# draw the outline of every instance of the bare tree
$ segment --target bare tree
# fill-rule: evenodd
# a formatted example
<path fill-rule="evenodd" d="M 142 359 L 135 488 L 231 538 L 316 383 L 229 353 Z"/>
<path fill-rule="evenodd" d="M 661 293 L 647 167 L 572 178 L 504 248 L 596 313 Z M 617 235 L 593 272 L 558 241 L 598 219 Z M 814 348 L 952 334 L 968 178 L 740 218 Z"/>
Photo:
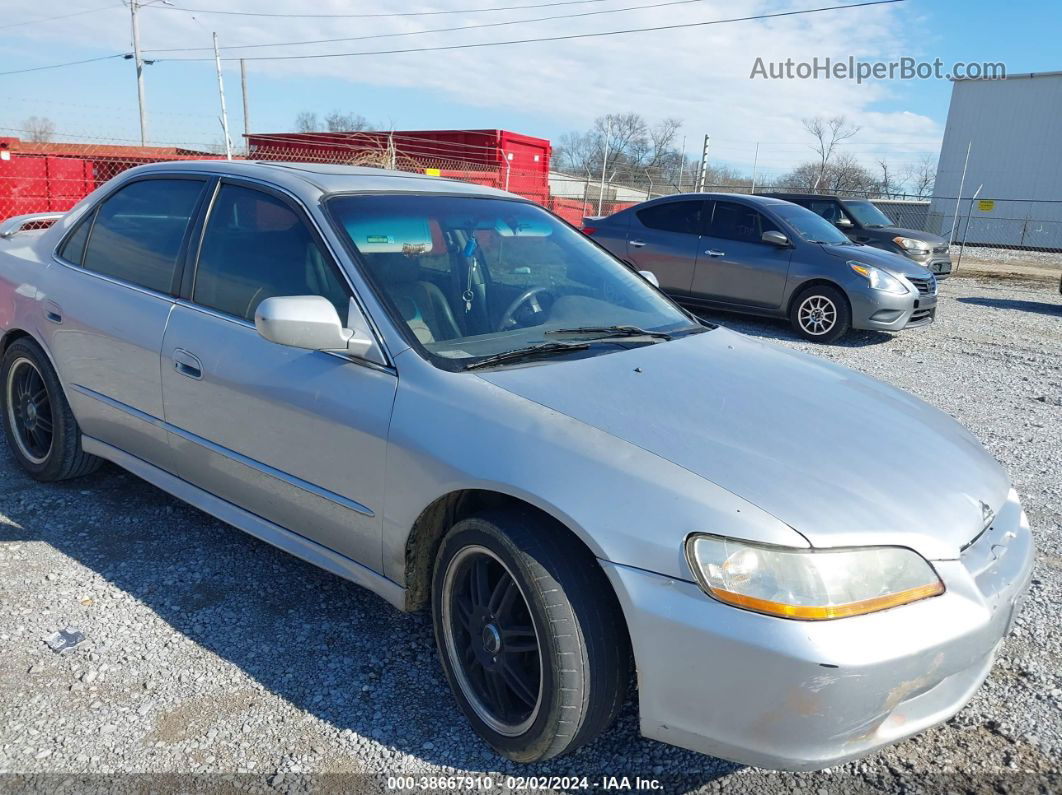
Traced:
<path fill-rule="evenodd" d="M 826 175 L 827 169 L 835 153 L 836 148 L 840 143 L 853 137 L 860 130 L 858 126 L 849 124 L 845 116 L 838 116 L 828 119 L 821 117 L 807 118 L 802 120 L 803 126 L 815 139 L 814 150 L 818 156 L 818 179 L 812 189 L 818 189 Z"/>
<path fill-rule="evenodd" d="M 561 136 L 554 150 L 553 161 L 559 170 L 585 177 L 589 174 L 599 176 L 604 166 L 606 172 L 606 181 L 629 185 L 647 182 L 662 186 L 676 182 L 679 172 L 692 173 L 691 163 L 676 146 L 682 122 L 670 117 L 653 125 L 637 112 L 607 114 L 596 119 L 590 129 L 584 132 L 570 132 Z"/>
<path fill-rule="evenodd" d="M 295 127 L 297 132 L 302 133 L 316 132 L 322 130 L 320 122 L 316 113 L 309 111 L 303 111 L 298 113 L 295 119 Z"/>
<path fill-rule="evenodd" d="M 926 198 L 931 197 L 934 191 L 936 174 L 936 161 L 931 155 L 925 155 L 919 162 L 910 166 L 905 176 L 905 182 L 908 188 L 908 192 L 919 198 Z"/>
<path fill-rule="evenodd" d="M 879 192 L 879 180 L 870 172 L 849 155 L 842 155 L 832 159 L 822 171 L 820 162 L 812 161 L 804 163 L 777 180 L 777 186 L 800 192 L 808 192 L 819 191 L 844 195 L 854 195 L 873 196 Z"/>
<path fill-rule="evenodd" d="M 880 188 L 881 194 L 886 198 L 893 198 L 894 194 L 902 192 L 896 189 L 900 186 L 894 184 L 897 178 L 894 172 L 890 172 L 890 166 L 887 160 L 883 158 L 878 161 L 878 165 L 881 171 Z"/>
<path fill-rule="evenodd" d="M 372 127 L 366 118 L 358 114 L 347 113 L 343 113 L 339 111 L 333 111 L 324 117 L 324 124 L 327 131 L 332 132 L 353 132 L 370 130 Z"/>
<path fill-rule="evenodd" d="M 55 133 L 55 126 L 52 120 L 46 117 L 32 116 L 24 120 L 23 127 L 28 137 L 28 141 L 39 143 L 48 142 L 52 140 Z"/>

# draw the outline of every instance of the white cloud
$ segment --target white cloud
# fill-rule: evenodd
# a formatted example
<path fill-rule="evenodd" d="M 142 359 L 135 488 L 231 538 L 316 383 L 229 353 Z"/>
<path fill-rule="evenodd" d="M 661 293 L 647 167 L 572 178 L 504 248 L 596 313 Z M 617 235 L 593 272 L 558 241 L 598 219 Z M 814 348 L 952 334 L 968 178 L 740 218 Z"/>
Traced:
<path fill-rule="evenodd" d="M 760 171 L 780 170 L 809 154 L 802 117 L 844 115 L 862 128 L 849 151 L 869 163 L 881 155 L 910 160 L 934 150 L 942 129 L 932 118 L 905 111 L 884 112 L 875 103 L 894 102 L 900 94 L 896 84 L 829 80 L 749 80 L 754 59 L 802 61 L 818 57 L 875 59 L 895 56 L 911 18 L 900 4 L 758 21 L 557 42 L 424 53 L 307 60 L 252 62 L 255 73 L 287 78 L 294 85 L 326 76 L 366 85 L 412 89 L 465 105 L 509 110 L 540 118 L 551 129 L 583 128 L 598 114 L 635 109 L 652 119 L 673 116 L 683 120 L 691 152 L 698 150 L 702 133 L 711 133 L 713 158 L 749 164 L 756 141 L 760 141 Z M 188 14 L 177 10 L 145 9 L 142 17 L 145 42 L 155 49 L 209 44 L 209 30 L 216 29 L 224 44 L 357 36 L 553 15 L 644 4 L 650 0 L 609 0 L 604 3 L 493 13 L 360 20 L 290 19 Z M 735 3 L 705 0 L 662 8 L 454 33 L 237 52 L 244 56 L 386 49 L 442 43 L 466 43 L 661 25 L 815 7 L 815 0 Z M 22 47 L 46 43 L 57 61 L 62 59 L 62 44 L 94 45 L 104 52 L 129 49 L 128 17 L 117 10 L 6 31 L 23 36 Z M 68 4 L 9 2 L 7 19 L 34 18 L 78 10 Z M 386 12 L 394 4 L 324 0 L 313 4 L 312 13 Z M 403 11 L 514 4 L 517 0 L 437 0 L 433 3 L 400 4 Z M 223 7 L 298 13 L 312 8 L 296 0 L 274 0 L 263 6 L 244 0 Z M 153 57 L 207 56 L 211 53 L 154 53 Z M 216 97 L 205 93 L 202 111 L 211 114 Z M 175 0 L 177 5 L 204 5 L 210 0 Z M 166 69 L 188 68 L 172 63 Z"/>

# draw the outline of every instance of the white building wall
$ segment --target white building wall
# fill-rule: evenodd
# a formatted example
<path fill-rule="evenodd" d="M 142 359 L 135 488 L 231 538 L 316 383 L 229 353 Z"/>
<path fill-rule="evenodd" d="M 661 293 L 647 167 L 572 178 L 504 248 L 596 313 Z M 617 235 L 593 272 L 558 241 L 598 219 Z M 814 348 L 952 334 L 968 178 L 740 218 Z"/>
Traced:
<path fill-rule="evenodd" d="M 981 244 L 1038 248 L 1062 248 L 1062 72 L 1011 76 L 1004 80 L 961 80 L 954 83 L 929 219 L 930 229 L 947 236 L 952 229 L 967 148 L 970 144 L 969 164 L 960 203 L 956 237 L 961 238 L 969 220 L 967 241 Z M 987 203 L 968 201 L 981 185 L 980 199 Z"/>

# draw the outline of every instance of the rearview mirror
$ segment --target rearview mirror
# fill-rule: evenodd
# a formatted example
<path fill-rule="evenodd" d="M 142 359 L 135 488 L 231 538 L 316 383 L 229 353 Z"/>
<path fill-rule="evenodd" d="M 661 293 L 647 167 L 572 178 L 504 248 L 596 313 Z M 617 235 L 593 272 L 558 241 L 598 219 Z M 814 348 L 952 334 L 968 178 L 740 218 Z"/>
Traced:
<path fill-rule="evenodd" d="M 641 270 L 637 272 L 646 280 L 659 289 L 660 286 L 658 279 L 653 272 L 646 270 Z"/>
<path fill-rule="evenodd" d="M 352 355 L 377 361 L 378 355 L 375 342 L 363 322 L 354 322 L 354 329 L 344 327 L 334 306 L 330 301 L 320 296 L 279 296 L 266 299 L 259 304 L 255 314 L 255 325 L 260 336 L 277 344 L 304 349 L 348 353 Z M 360 311 L 351 300 L 351 314 L 362 320 Z"/>
<path fill-rule="evenodd" d="M 785 247 L 789 246 L 789 241 L 786 235 L 778 231 L 770 230 L 762 233 L 761 239 L 763 242 L 781 247 Z"/>

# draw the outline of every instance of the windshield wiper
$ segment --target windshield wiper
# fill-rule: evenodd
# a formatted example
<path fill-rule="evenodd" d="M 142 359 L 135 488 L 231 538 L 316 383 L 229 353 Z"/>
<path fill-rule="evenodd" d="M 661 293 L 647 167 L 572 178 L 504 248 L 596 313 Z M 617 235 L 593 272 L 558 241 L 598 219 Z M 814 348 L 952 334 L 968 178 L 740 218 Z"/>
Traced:
<path fill-rule="evenodd" d="M 667 333 L 647 330 L 631 325 L 611 325 L 609 326 L 589 326 L 555 329 L 551 329 L 544 332 L 545 335 L 559 335 L 586 336 L 598 339 L 628 337 L 646 337 L 665 340 L 672 340 L 672 335 Z"/>
<path fill-rule="evenodd" d="M 562 354 L 591 348 L 588 343 L 572 343 L 550 342 L 512 350 L 489 356 L 476 362 L 468 364 L 464 369 L 469 370 L 506 363 L 511 363 L 535 358 Z"/>

